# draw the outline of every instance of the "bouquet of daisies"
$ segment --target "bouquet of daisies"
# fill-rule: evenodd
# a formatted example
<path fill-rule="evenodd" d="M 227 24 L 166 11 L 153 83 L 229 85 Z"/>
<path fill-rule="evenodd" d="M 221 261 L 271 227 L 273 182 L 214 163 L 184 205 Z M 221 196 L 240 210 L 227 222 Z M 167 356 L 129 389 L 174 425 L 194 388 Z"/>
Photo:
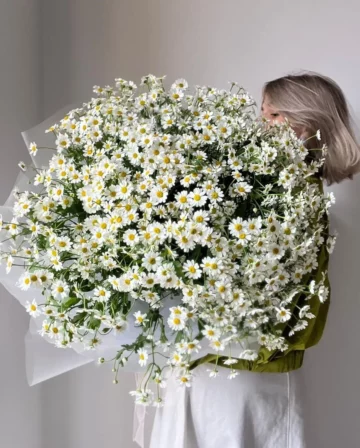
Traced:
<path fill-rule="evenodd" d="M 93 87 L 97 97 L 77 108 L 46 131 L 55 134 L 56 144 L 48 166 L 35 170 L 31 187 L 26 191 L 16 191 L 12 219 L 1 223 L 7 244 L 1 255 L 9 272 L 15 264 L 24 267 L 18 286 L 23 289 L 38 288 L 42 293 L 43 301 L 29 301 L 26 308 L 33 317 L 43 319 L 41 334 L 59 347 L 67 348 L 80 343 L 93 350 L 114 332 L 127 332 L 131 321 L 140 331 L 131 343 L 119 344 L 112 360 L 116 374 L 131 356 L 137 356 L 139 365 L 146 368 L 143 386 L 133 393 L 139 403 L 162 405 L 162 396 L 151 397 L 147 385 L 149 379 L 161 387 L 164 368 L 181 367 L 180 383 L 191 386 L 192 373 L 188 365 L 203 345 L 219 354 L 230 348 L 239 359 L 257 360 L 257 351 L 243 348 L 242 342 L 251 338 L 269 349 L 287 350 L 287 342 L 278 327 L 292 319 L 289 335 L 302 330 L 314 316 L 307 305 L 297 310 L 291 301 L 300 292 L 311 297 L 316 293 L 322 302 L 328 297 L 324 281 L 314 284 L 307 275 L 315 269 L 320 248 L 331 241 L 324 221 L 333 198 L 324 194 L 317 175 L 325 157 L 311 158 L 303 142 L 296 137 L 288 122 L 273 126 L 255 116 L 255 102 L 244 89 L 233 82 L 229 91 L 196 85 L 194 94 L 189 94 L 187 81 L 179 79 L 166 91 L 162 79 L 149 74 L 140 80 L 144 91 L 135 96 L 137 88 L 133 82 L 116 78 L 114 86 Z M 164 303 L 175 297 L 180 298 L 176 305 L 165 308 Z M 34 157 L 39 149 L 33 141 L 28 148 Z M 158 358 L 167 359 L 160 367 Z"/>

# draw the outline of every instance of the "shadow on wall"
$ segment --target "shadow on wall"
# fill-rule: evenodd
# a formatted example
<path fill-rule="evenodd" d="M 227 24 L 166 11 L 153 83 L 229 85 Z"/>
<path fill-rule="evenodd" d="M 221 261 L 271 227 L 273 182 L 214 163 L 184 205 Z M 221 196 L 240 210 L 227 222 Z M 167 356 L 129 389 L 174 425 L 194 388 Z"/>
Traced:
<path fill-rule="evenodd" d="M 326 191 L 333 191 L 337 202 L 330 208 L 331 227 L 339 232 L 335 249 L 330 260 L 331 303 L 323 336 L 318 345 L 311 348 L 306 353 L 304 362 L 305 412 L 309 432 L 308 437 L 310 447 L 320 447 L 337 448 L 341 446 L 355 448 L 353 431 L 358 425 L 358 417 L 360 413 L 360 390 L 358 386 L 358 353 L 360 302 L 360 240 L 359 236 L 360 208 L 359 194 L 360 190 L 360 175 L 356 175 L 353 181 L 347 180 L 338 185 L 326 187 Z M 329 424 L 336 422 L 336 430 L 329 430 Z"/>

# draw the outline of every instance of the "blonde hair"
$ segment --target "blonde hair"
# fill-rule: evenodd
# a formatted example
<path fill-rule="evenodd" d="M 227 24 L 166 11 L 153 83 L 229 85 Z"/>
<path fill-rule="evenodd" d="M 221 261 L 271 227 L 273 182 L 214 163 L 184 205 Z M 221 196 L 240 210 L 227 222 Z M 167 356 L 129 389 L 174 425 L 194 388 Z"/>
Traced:
<path fill-rule="evenodd" d="M 305 144 L 308 149 L 321 147 L 325 143 L 328 148 L 322 174 L 328 185 L 338 183 L 347 178 L 352 179 L 353 175 L 360 171 L 360 148 L 354 133 L 354 121 L 349 112 L 349 108 L 344 94 L 336 82 L 330 78 L 314 72 L 307 71 L 301 74 L 288 75 L 265 83 L 262 90 L 263 100 L 266 97 L 270 105 L 277 109 L 280 114 L 287 118 L 292 126 L 306 129 L 307 137 L 314 136 L 319 129 L 321 141 L 311 137 Z M 316 153 L 321 155 L 321 151 L 314 151 Z"/>

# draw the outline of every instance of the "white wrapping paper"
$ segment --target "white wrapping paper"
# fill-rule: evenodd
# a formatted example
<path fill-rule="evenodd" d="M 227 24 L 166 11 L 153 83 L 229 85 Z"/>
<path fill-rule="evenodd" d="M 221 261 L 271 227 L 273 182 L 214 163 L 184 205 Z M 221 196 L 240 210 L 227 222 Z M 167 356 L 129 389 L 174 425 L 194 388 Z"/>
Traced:
<path fill-rule="evenodd" d="M 126 331 L 115 336 L 111 334 L 103 338 L 103 343 L 93 350 L 85 350 L 81 343 L 73 344 L 71 348 L 62 349 L 56 347 L 37 333 L 42 327 L 42 317 L 31 318 L 28 331 L 25 337 L 26 367 L 27 382 L 31 386 L 96 360 L 100 357 L 108 359 L 113 357 L 123 344 L 132 343 L 141 332 L 141 328 L 133 326 L 135 319 L 131 314 L 128 321 L 129 325 Z M 83 105 L 81 104 L 67 105 L 36 126 L 21 133 L 25 144 L 24 151 L 28 151 L 29 144 L 34 141 L 39 148 L 36 156 L 32 157 L 33 165 L 37 168 L 46 167 L 54 152 L 50 149 L 43 149 L 39 147 L 55 148 L 55 136 L 53 132 L 45 133 L 46 129 L 57 123 L 70 111 Z M 35 299 L 40 302 L 43 298 L 40 289 L 32 288 L 23 292 L 16 284 L 19 278 L 24 271 L 24 267 L 16 266 L 7 274 L 4 262 L 0 267 L 0 281 L 10 294 L 26 308 L 26 302 Z M 33 171 L 29 169 L 25 173 L 20 171 L 8 199 L 3 206 L 0 206 L 0 213 L 5 221 L 10 221 L 12 217 L 12 208 L 14 201 L 13 192 L 16 187 L 19 191 L 30 190 L 34 191 L 34 186 L 28 183 L 33 177 Z M 140 447 L 144 448 L 144 427 L 147 408 L 140 405 L 135 405 L 134 416 L 133 439 Z M 120 370 L 135 373 L 136 386 L 139 385 L 146 368 L 140 366 L 136 355 L 130 357 L 126 365 Z M 165 300 L 163 312 L 166 319 L 169 315 L 169 308 L 181 304 L 181 296 L 173 296 Z M 196 354 L 196 358 L 215 352 L 209 348 L 207 342 L 202 341 L 200 352 Z M 149 306 L 143 302 L 138 301 L 133 312 L 140 310 L 145 313 Z M 162 368 L 167 361 L 163 356 L 159 356 L 156 361 Z M 172 340 L 171 330 L 166 326 L 166 336 Z M 9 242 L 2 244 L 2 251 L 9 247 Z M 230 352 L 226 350 L 220 354 L 226 356 Z M 2 242 L 4 233 L 0 232 L 0 240 Z M 198 332 L 194 324 L 194 335 Z M 247 343 L 256 344 L 255 339 Z M 232 355 L 236 357 L 236 353 L 232 349 Z M 159 332 L 154 334 L 159 337 Z M 149 383 L 150 389 L 153 385 Z"/>
<path fill-rule="evenodd" d="M 56 347 L 38 334 L 42 324 L 42 316 L 35 319 L 31 318 L 28 331 L 25 338 L 26 350 L 26 370 L 28 383 L 31 386 L 95 360 L 102 356 L 106 358 L 115 354 L 123 343 L 131 343 L 140 334 L 141 328 L 133 326 L 134 318 L 130 318 L 128 331 L 116 336 L 112 334 L 103 340 L 106 342 L 95 350 L 85 350 L 82 344 L 73 344 L 72 348 L 62 349 Z M 36 156 L 31 158 L 33 165 L 37 168 L 46 167 L 51 157 L 55 152 L 50 149 L 43 149 L 39 147 L 55 148 L 55 135 L 51 132 L 45 134 L 45 130 L 61 120 L 71 110 L 82 105 L 70 104 L 60 109 L 54 114 L 36 126 L 21 133 L 25 143 L 24 151 L 28 151 L 29 144 L 34 141 L 39 148 Z M 26 291 L 21 290 L 16 284 L 24 270 L 22 266 L 13 266 L 9 274 L 6 273 L 6 267 L 3 262 L 0 266 L 0 281 L 10 294 L 26 308 L 26 302 L 35 299 L 41 302 L 43 298 L 40 289 L 32 288 Z M 12 217 L 12 207 L 15 201 L 13 194 L 14 189 L 21 191 L 37 189 L 28 182 L 34 178 L 34 172 L 30 167 L 26 172 L 20 171 L 9 196 L 4 205 L 0 207 L 0 213 L 5 221 L 10 221 Z M 134 356 L 124 368 L 124 371 L 145 371 L 145 368 L 140 367 Z M 133 312 L 146 309 L 146 304 L 139 302 Z M 1 250 L 7 250 L 10 246 L 10 241 L 2 243 Z M 0 241 L 4 240 L 5 231 L 1 231 Z"/>

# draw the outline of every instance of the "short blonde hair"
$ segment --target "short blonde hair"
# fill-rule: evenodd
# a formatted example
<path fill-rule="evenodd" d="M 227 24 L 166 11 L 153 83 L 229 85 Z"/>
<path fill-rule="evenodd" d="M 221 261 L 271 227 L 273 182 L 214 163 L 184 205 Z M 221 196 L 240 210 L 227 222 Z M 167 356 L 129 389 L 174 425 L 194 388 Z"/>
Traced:
<path fill-rule="evenodd" d="M 352 179 L 353 175 L 360 171 L 360 148 L 354 133 L 354 121 L 349 112 L 349 108 L 344 94 L 336 82 L 330 78 L 315 72 L 306 71 L 305 73 L 288 75 L 265 83 L 262 90 L 263 100 L 266 97 L 270 105 L 276 108 L 278 112 L 289 120 L 290 124 L 300 128 L 304 127 L 308 136 L 315 135 L 318 129 L 320 130 L 321 142 L 314 138 L 309 139 L 304 145 L 308 148 L 320 148 L 325 143 L 328 149 L 322 174 L 328 185 L 338 183 L 347 178 Z"/>

